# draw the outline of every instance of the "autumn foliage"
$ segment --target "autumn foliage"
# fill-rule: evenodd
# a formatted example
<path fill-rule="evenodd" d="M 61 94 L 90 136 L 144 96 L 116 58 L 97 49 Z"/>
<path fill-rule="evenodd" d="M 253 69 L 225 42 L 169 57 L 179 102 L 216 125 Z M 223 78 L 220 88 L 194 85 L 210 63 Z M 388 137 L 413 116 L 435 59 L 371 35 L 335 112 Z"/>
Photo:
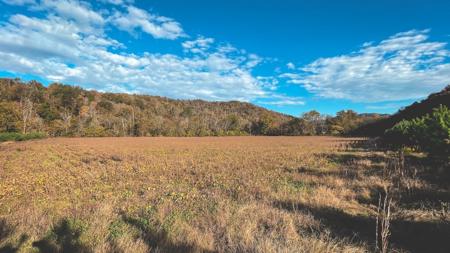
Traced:
<path fill-rule="evenodd" d="M 316 111 L 312 111 L 305 113 L 298 118 L 268 110 L 249 103 L 233 101 L 227 102 L 210 102 L 199 100 L 178 100 L 154 96 L 107 93 L 103 93 L 92 90 L 88 91 L 78 87 L 54 83 L 46 87 L 35 81 L 25 83 L 17 79 L 0 79 L 0 132 L 18 132 L 25 134 L 32 132 L 38 132 L 50 136 L 81 136 L 94 137 L 117 136 L 219 136 L 262 135 L 344 135 L 365 122 L 376 120 L 385 116 L 376 114 L 358 114 L 352 110 L 341 111 L 334 117 L 323 115 Z"/>

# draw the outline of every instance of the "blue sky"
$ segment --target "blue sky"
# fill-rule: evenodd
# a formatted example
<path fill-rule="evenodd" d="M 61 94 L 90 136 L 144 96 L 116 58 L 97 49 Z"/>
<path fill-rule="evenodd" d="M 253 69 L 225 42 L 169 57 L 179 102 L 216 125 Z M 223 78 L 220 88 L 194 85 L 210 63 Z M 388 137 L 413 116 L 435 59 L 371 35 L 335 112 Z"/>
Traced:
<path fill-rule="evenodd" d="M 450 1 L 387 0 L 369 1 L 348 0 L 338 1 L 327 0 L 307 1 L 282 0 L 274 1 L 239 0 L 222 1 L 193 0 L 189 1 L 173 0 L 138 1 L 122 0 L 83 1 L 72 0 L 0 0 L 0 76 L 19 76 L 26 80 L 37 79 L 45 83 L 60 82 L 103 91 L 138 93 L 185 99 L 226 100 L 248 101 L 273 110 L 294 115 L 314 109 L 330 115 L 345 108 L 365 112 L 391 113 L 450 84 L 450 53 L 448 44 L 450 39 Z"/>

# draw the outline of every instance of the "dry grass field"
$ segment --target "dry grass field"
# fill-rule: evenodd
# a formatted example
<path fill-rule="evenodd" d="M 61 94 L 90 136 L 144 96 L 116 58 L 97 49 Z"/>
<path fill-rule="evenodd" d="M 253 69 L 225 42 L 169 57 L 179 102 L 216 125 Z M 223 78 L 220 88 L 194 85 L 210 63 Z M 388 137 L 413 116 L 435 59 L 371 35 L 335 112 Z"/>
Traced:
<path fill-rule="evenodd" d="M 382 175 L 392 159 L 388 153 L 349 146 L 355 139 L 324 137 L 205 137 L 198 138 L 63 138 L 0 144 L 0 252 L 369 252 L 374 251 L 378 193 L 384 187 L 392 183 Z M 390 247 L 393 252 L 450 252 L 449 180 L 440 178 L 437 182 L 428 167 L 420 163 L 420 157 L 412 157 L 415 166 L 402 182 L 407 190 L 393 206 Z"/>

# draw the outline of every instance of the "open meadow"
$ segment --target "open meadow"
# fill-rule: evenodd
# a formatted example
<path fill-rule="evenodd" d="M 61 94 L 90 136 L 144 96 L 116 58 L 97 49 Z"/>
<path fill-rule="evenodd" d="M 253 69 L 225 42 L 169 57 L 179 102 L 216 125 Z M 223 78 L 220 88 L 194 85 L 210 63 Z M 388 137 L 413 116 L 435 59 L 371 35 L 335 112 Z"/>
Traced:
<path fill-rule="evenodd" d="M 369 252 L 375 249 L 376 222 L 379 192 L 394 182 L 382 174 L 396 161 L 389 153 L 367 149 L 364 145 L 355 146 L 363 139 L 324 137 L 196 137 L 188 138 L 154 137 L 125 138 L 53 138 L 42 140 L 0 144 L 0 252 Z M 406 161 L 408 172 L 401 180 L 403 192 L 393 201 L 390 246 L 394 252 L 450 252 L 450 217 L 449 213 L 450 193 L 448 178 L 435 179 L 419 156 L 410 156 Z"/>

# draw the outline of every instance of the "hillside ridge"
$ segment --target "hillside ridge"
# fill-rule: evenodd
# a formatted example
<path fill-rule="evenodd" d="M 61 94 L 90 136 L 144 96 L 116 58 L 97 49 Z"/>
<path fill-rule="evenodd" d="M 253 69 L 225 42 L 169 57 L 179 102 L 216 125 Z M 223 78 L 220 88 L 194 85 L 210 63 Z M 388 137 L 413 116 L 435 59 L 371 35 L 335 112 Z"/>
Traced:
<path fill-rule="evenodd" d="M 53 136 L 197 136 L 232 135 L 275 135 L 280 134 L 278 128 L 295 117 L 272 111 L 247 102 L 233 101 L 217 101 L 211 102 L 198 99 L 192 100 L 175 99 L 159 96 L 102 92 L 91 90 L 86 90 L 76 86 L 53 83 L 47 87 L 36 81 L 24 82 L 19 79 L 0 78 L 0 101 L 3 105 L 4 114 L 9 114 L 8 118 L 17 118 L 17 124 L 10 124 L 9 129 L 0 129 L 4 131 L 17 130 L 23 128 L 27 131 L 44 131 Z M 24 107 L 28 102 L 30 118 L 28 122 L 21 122 Z"/>
<path fill-rule="evenodd" d="M 352 135 L 379 136 L 383 135 L 385 130 L 389 129 L 402 120 L 409 120 L 415 118 L 420 117 L 432 112 L 432 110 L 440 105 L 444 105 L 450 108 L 450 85 L 447 85 L 444 89 L 438 92 L 430 94 L 428 97 L 422 100 L 405 107 L 394 114 L 386 118 L 373 122 L 363 125 L 353 131 Z"/>

